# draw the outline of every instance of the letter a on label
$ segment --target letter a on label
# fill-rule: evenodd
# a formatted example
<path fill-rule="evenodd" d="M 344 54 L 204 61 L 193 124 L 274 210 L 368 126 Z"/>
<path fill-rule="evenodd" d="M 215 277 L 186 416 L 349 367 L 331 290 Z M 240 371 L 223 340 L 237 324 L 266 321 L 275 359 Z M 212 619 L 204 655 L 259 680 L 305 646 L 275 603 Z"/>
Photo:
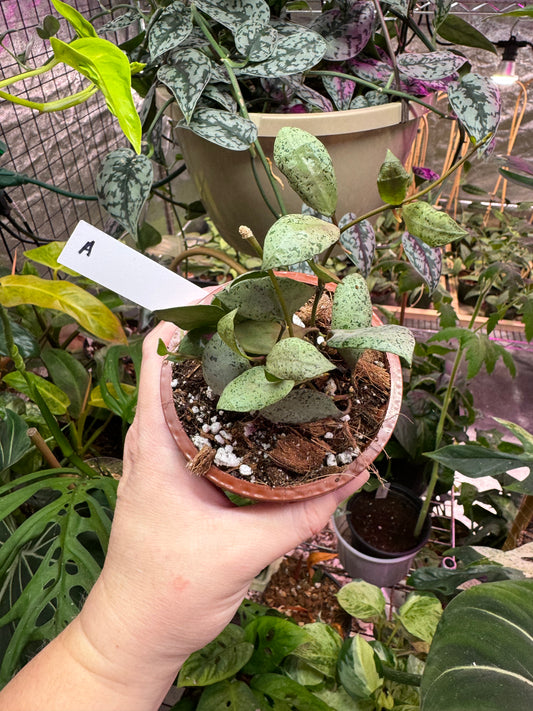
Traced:
<path fill-rule="evenodd" d="M 85 251 L 87 253 L 87 257 L 89 257 L 94 246 L 95 242 L 94 239 L 93 241 L 89 241 L 85 243 L 78 253 L 81 254 Z"/>

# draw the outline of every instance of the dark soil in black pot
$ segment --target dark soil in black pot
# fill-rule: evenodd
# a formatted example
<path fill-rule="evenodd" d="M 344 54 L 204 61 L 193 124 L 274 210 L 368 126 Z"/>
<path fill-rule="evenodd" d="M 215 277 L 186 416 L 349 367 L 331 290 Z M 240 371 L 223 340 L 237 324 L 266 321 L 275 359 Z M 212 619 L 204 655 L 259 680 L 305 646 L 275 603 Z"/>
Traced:
<path fill-rule="evenodd" d="M 393 486 L 385 498 L 376 498 L 376 492 L 361 491 L 352 497 L 348 504 L 348 521 L 353 540 L 353 546 L 361 552 L 371 556 L 381 558 L 398 557 L 416 550 L 427 540 L 431 526 L 429 517 L 420 536 L 415 537 L 414 530 L 422 502 L 404 487 Z"/>

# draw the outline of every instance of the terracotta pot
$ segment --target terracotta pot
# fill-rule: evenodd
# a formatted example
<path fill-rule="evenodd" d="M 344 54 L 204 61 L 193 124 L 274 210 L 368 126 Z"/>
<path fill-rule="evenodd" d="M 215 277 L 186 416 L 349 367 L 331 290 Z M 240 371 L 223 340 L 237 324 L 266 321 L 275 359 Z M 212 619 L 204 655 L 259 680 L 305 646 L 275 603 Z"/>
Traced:
<path fill-rule="evenodd" d="M 392 103 L 383 105 L 351 110 L 302 114 L 274 114 L 250 113 L 249 117 L 258 126 L 258 137 L 266 156 L 272 161 L 274 141 L 280 129 L 285 126 L 298 127 L 318 137 L 330 153 L 336 173 L 339 193 L 337 212 L 338 218 L 350 211 L 360 215 L 382 204 L 377 187 L 377 177 L 388 148 L 403 162 L 406 158 L 416 135 L 420 115 L 426 111 L 415 104 L 409 106 L 409 119 L 401 124 L 401 103 Z M 246 224 L 262 244 L 266 233 L 276 219 L 262 197 L 252 170 L 249 151 L 231 151 L 199 137 L 188 129 L 175 127 L 174 134 L 183 154 L 189 173 L 195 184 L 204 207 L 225 240 L 238 251 L 255 254 L 249 244 L 239 236 L 239 227 Z M 288 213 L 301 213 L 302 201 L 281 176 L 285 185 L 281 192 Z M 276 199 L 260 161 L 255 159 L 256 171 L 263 191 L 271 205 L 277 210 Z M 178 121 L 183 117 L 175 103 L 168 108 L 170 117 Z"/>
<path fill-rule="evenodd" d="M 340 474 L 335 474 L 303 484 L 284 487 L 272 487 L 259 483 L 253 483 L 236 477 L 212 465 L 205 477 L 221 488 L 246 498 L 261 501 L 283 502 L 310 499 L 334 490 L 356 479 L 361 487 L 370 478 L 367 469 L 384 447 L 392 434 L 400 411 L 403 385 L 401 365 L 398 356 L 391 354 L 386 354 L 391 380 L 391 389 L 389 402 L 382 426 L 378 433 L 361 454 Z M 177 444 L 188 460 L 193 459 L 199 452 L 186 433 L 177 415 L 174 404 L 171 384 L 172 376 L 172 363 L 165 362 L 162 369 L 161 380 L 161 393 L 163 410 L 169 428 Z M 279 272 L 278 275 L 294 278 L 309 284 L 316 284 L 316 277 L 292 272 Z M 212 289 L 206 297 L 206 303 L 210 301 L 213 295 L 227 285 L 222 285 L 217 289 Z M 374 314 L 373 325 L 380 325 L 381 321 Z M 178 337 L 168 348 L 176 347 L 179 341 Z M 327 286 L 334 290 L 334 284 Z"/>

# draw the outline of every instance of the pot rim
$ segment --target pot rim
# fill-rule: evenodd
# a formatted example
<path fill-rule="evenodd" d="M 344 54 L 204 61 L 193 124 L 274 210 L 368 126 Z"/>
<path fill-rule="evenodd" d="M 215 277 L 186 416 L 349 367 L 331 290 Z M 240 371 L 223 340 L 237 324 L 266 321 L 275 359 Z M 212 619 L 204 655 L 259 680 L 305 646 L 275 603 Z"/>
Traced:
<path fill-rule="evenodd" d="M 283 487 L 271 487 L 265 484 L 255 483 L 238 478 L 212 465 L 204 477 L 221 488 L 252 500 L 278 502 L 310 499 L 335 490 L 355 479 L 361 488 L 370 476 L 367 469 L 384 447 L 393 432 L 401 408 L 403 383 L 401 366 L 398 356 L 386 353 L 390 373 L 391 387 L 389 401 L 382 425 L 376 436 L 363 451 L 342 473 L 330 475 L 307 483 Z M 198 450 L 186 433 L 178 417 L 174 404 L 171 384 L 172 376 L 172 364 L 165 359 L 161 371 L 161 398 L 164 415 L 169 429 L 177 444 L 189 462 L 198 454 Z M 297 277 L 300 281 L 316 285 L 317 277 L 293 272 L 275 272 L 279 276 Z M 169 350 L 176 346 L 180 338 L 180 331 L 178 328 L 176 334 L 169 345 Z M 224 288 L 225 284 L 210 290 L 206 298 Z M 373 314 L 373 325 L 379 325 L 382 321 Z"/>

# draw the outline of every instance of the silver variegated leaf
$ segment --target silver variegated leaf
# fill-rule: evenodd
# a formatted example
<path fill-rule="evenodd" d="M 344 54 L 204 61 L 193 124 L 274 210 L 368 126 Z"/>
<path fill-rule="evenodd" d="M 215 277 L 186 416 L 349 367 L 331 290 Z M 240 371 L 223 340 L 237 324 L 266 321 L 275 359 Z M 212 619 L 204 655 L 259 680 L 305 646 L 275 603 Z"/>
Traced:
<path fill-rule="evenodd" d="M 267 379 L 264 366 L 256 366 L 246 371 L 229 383 L 224 389 L 217 405 L 220 409 L 241 412 L 246 412 L 252 410 L 259 410 L 280 400 L 290 392 L 294 386 L 294 382 L 290 380 L 285 380 L 274 382 Z"/>
<path fill-rule="evenodd" d="M 267 61 L 249 65 L 239 71 L 239 74 L 258 77 L 282 77 L 300 73 L 310 69 L 318 63 L 322 58 L 326 49 L 326 43 L 320 35 L 314 32 L 306 30 L 307 31 L 298 31 L 286 37 L 280 37 L 273 54 Z"/>
<path fill-rule="evenodd" d="M 313 344 L 300 338 L 291 337 L 282 340 L 275 344 L 271 351 L 267 356 L 265 365 L 268 372 L 280 379 L 299 382 L 317 377 L 331 370 L 335 367 Z"/>
<path fill-rule="evenodd" d="M 109 153 L 104 160 L 102 167 L 96 179 L 96 186 L 99 202 L 106 209 L 108 213 L 136 238 L 138 231 L 138 221 L 142 209 L 150 192 L 153 180 L 153 170 L 151 162 L 145 155 L 138 155 L 131 149 L 122 148 Z"/>
<path fill-rule="evenodd" d="M 332 399 L 322 392 L 305 388 L 293 389 L 288 395 L 274 404 L 261 410 L 260 414 L 271 422 L 291 424 L 297 424 L 316 421 L 326 418 L 340 418 L 342 413 L 335 405 Z"/>
<path fill-rule="evenodd" d="M 235 332 L 235 321 L 238 309 L 235 309 L 229 313 L 224 315 L 219 321 L 217 325 L 217 333 L 228 346 L 239 356 L 246 357 L 246 354 L 240 344 Z"/>
<path fill-rule="evenodd" d="M 235 45 L 238 51 L 252 62 L 259 62 L 267 60 L 272 54 L 276 46 L 278 34 L 274 28 L 268 25 L 259 24 L 256 20 L 252 19 L 244 23 L 235 31 L 234 35 Z"/>
<path fill-rule="evenodd" d="M 414 269 L 420 274 L 428 285 L 431 294 L 438 286 L 442 272 L 442 253 L 441 248 L 433 248 L 423 242 L 408 232 L 404 232 L 402 239 L 402 243 L 405 253 Z"/>
<path fill-rule="evenodd" d="M 221 394 L 227 384 L 251 367 L 248 360 L 234 352 L 222 339 L 218 333 L 209 340 L 204 349 L 202 360 L 202 370 L 205 381 L 210 388 L 217 394 Z"/>
<path fill-rule="evenodd" d="M 231 286 L 218 294 L 218 297 L 225 308 L 230 309 L 238 308 L 240 317 L 257 321 L 278 320 L 284 320 L 284 314 L 269 276 L 232 282 Z M 290 278 L 278 277 L 277 282 L 289 312 L 294 313 L 310 299 L 315 291 L 313 286 Z"/>
<path fill-rule="evenodd" d="M 353 81 L 336 77 L 323 76 L 322 79 L 323 84 L 326 90 L 332 99 L 335 105 L 338 110 L 346 110 L 350 108 L 350 106 L 356 85 Z"/>
<path fill-rule="evenodd" d="M 264 243 L 263 260 L 262 269 L 272 269 L 310 259 L 328 248 L 338 241 L 340 233 L 337 226 L 309 215 L 288 214 L 277 220 L 267 233 Z"/>
<path fill-rule="evenodd" d="M 445 20 L 448 15 L 454 0 L 435 0 L 434 4 L 432 24 L 435 29 L 438 29 L 441 23 Z"/>
<path fill-rule="evenodd" d="M 371 349 L 395 354 L 404 359 L 410 365 L 415 344 L 415 340 L 411 332 L 405 327 L 394 325 L 387 325 L 383 326 L 363 328 L 353 330 L 342 330 L 334 331 L 332 336 L 328 341 L 328 346 L 336 348 L 348 348 L 362 350 Z"/>
<path fill-rule="evenodd" d="M 370 273 L 375 254 L 376 242 L 374 229 L 369 220 L 364 220 L 356 224 L 341 232 L 340 241 L 342 246 L 346 251 L 348 257 L 365 277 Z M 350 212 L 342 216 L 338 223 L 341 230 L 346 225 L 356 219 L 355 213 Z"/>
<path fill-rule="evenodd" d="M 387 5 L 403 16 L 406 17 L 408 14 L 409 3 L 408 0 L 387 0 L 386 5 Z"/>
<path fill-rule="evenodd" d="M 370 327 L 372 319 L 372 305 L 367 285 L 364 277 L 360 274 L 349 274 L 338 284 L 334 294 L 332 310 L 331 329 L 353 329 Z"/>
<path fill-rule="evenodd" d="M 267 3 L 263 0 L 196 0 L 195 5 L 203 12 L 216 21 L 233 31 L 248 20 L 253 20 L 263 25 L 268 24 L 270 17 L 270 9 Z"/>
<path fill-rule="evenodd" d="M 110 21 L 97 30 L 98 35 L 115 32 L 126 28 L 141 18 L 141 14 L 136 8 L 131 8 L 121 15 Z"/>
<path fill-rule="evenodd" d="M 447 51 L 435 51 L 437 52 L 413 53 L 406 53 L 398 57 L 397 62 L 400 71 L 408 77 L 413 79 L 433 81 L 442 79 L 456 73 L 461 66 L 467 61 L 466 58 Z"/>
<path fill-rule="evenodd" d="M 329 60 L 342 61 L 355 56 L 367 45 L 372 33 L 375 12 L 373 2 L 362 1 L 348 4 L 343 8 L 335 8 L 321 13 L 311 24 L 311 28 L 322 35 L 327 43 L 327 49 L 324 58 Z"/>
<path fill-rule="evenodd" d="M 190 122 L 180 121 L 180 127 L 188 128 L 201 137 L 224 148 L 241 151 L 246 150 L 257 138 L 257 127 L 253 122 L 238 115 L 215 109 L 205 108 L 198 108 Z"/>
<path fill-rule="evenodd" d="M 211 62 L 201 51 L 191 48 L 175 54 L 173 65 L 162 65 L 157 72 L 157 78 L 171 90 L 188 124 L 189 123 L 197 103 L 205 87 L 209 81 L 211 73 Z"/>
<path fill-rule="evenodd" d="M 180 0 L 171 4 L 161 15 L 151 28 L 148 37 L 148 45 L 151 58 L 154 59 L 162 54 L 171 50 L 180 45 L 189 35 L 193 29 L 191 9 Z"/>
<path fill-rule="evenodd" d="M 202 100 L 207 99 L 220 105 L 232 113 L 236 113 L 237 109 L 237 103 L 229 92 L 223 90 L 214 84 L 210 83 L 205 88 L 202 95 Z"/>
<path fill-rule="evenodd" d="M 211 66 L 211 78 L 212 82 L 216 83 L 220 83 L 231 84 L 227 71 L 224 66 L 222 66 L 213 62 Z"/>
<path fill-rule="evenodd" d="M 391 65 L 386 62 L 369 58 L 360 59 L 358 56 L 349 62 L 349 66 L 354 75 L 367 81 L 380 85 L 385 85 L 393 76 L 393 69 Z"/>
<path fill-rule="evenodd" d="M 324 112 L 330 112 L 334 110 L 332 102 L 319 92 L 309 87 L 302 83 L 301 79 L 298 81 L 291 77 L 285 77 L 284 82 L 292 91 L 297 97 L 313 107 L 315 107 Z"/>
<path fill-rule="evenodd" d="M 469 73 L 462 77 L 460 82 L 450 83 L 448 90 L 448 97 L 450 104 L 458 119 L 468 133 L 477 143 L 491 133 L 495 133 L 500 120 L 501 104 L 499 90 L 495 83 L 491 80 L 474 73 Z"/>

